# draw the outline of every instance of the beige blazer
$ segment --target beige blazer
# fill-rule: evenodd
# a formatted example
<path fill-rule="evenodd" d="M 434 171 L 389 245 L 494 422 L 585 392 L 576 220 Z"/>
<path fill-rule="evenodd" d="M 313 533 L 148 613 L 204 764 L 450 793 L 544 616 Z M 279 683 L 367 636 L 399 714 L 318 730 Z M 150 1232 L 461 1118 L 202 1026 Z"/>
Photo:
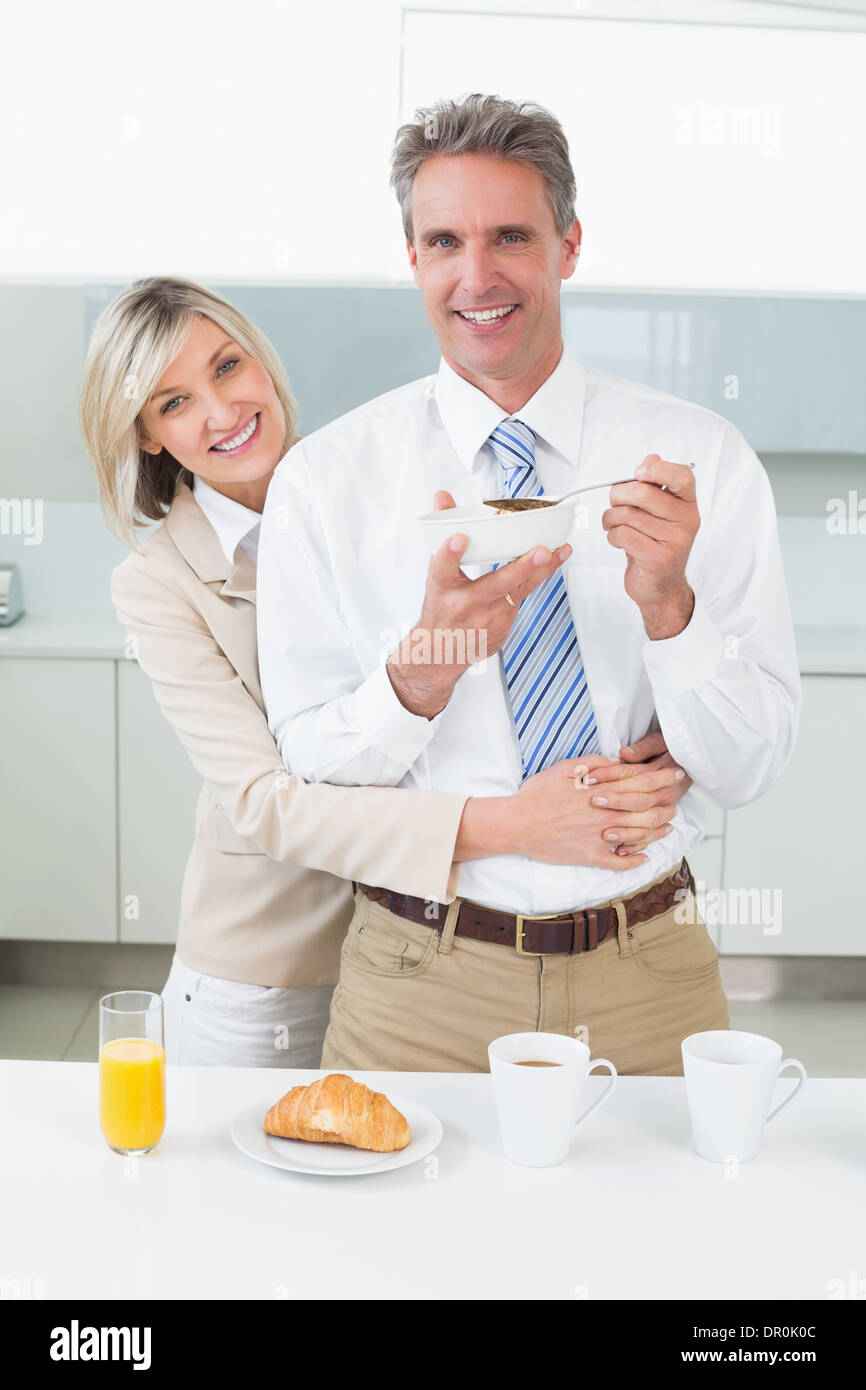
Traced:
<path fill-rule="evenodd" d="M 273 986 L 331 985 L 338 979 L 340 947 L 353 909 L 352 879 L 443 902 L 454 900 L 459 870 L 452 858 L 465 796 L 397 788 L 350 788 L 308 783 L 286 772 L 265 718 L 257 661 L 255 567 L 239 546 L 234 565 L 227 561 L 215 532 L 185 483 L 180 483 L 166 517 L 113 572 L 110 590 L 121 622 L 135 638 L 136 658 L 153 683 L 156 699 L 205 782 L 196 809 L 195 838 L 182 885 L 177 952 L 189 967 L 221 978 Z"/>

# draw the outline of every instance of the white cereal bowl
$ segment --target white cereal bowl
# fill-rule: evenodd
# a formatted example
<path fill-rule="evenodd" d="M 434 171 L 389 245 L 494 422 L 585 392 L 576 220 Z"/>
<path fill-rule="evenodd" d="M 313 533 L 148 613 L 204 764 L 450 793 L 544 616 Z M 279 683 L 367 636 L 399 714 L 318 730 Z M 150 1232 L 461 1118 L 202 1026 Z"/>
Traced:
<path fill-rule="evenodd" d="M 468 544 L 459 563 L 508 562 L 542 545 L 553 551 L 570 539 L 575 523 L 575 509 L 581 499 L 575 498 L 558 505 L 519 512 L 498 513 L 481 502 L 433 512 L 419 517 L 418 521 L 431 554 L 438 550 L 450 535 L 458 533 L 468 536 Z"/>

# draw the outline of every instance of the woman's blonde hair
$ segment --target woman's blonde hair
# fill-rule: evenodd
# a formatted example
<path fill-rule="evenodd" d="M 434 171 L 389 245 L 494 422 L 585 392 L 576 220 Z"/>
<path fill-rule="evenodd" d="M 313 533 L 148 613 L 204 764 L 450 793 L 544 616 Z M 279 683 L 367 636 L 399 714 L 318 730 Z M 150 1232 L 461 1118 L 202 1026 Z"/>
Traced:
<path fill-rule="evenodd" d="M 111 533 L 135 548 L 136 528 L 163 517 L 170 507 L 179 479 L 192 486 L 194 476 L 164 448 L 156 455 L 142 449 L 138 416 L 166 369 L 182 349 L 196 316 L 210 319 L 241 346 L 268 372 L 285 415 L 286 433 L 281 458 L 294 441 L 298 410 L 283 364 L 268 338 L 241 312 L 217 294 L 193 282 L 178 278 L 152 277 L 134 282 L 102 311 L 91 336 L 82 377 L 79 423 L 99 482 L 103 510 Z"/>

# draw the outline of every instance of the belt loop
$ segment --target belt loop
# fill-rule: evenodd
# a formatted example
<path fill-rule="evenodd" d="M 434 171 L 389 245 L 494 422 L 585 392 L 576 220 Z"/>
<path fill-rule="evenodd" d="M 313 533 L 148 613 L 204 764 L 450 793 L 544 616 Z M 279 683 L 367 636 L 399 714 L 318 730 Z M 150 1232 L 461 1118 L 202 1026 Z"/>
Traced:
<path fill-rule="evenodd" d="M 442 954 L 451 954 L 453 945 L 453 939 L 457 924 L 458 913 L 464 899 L 457 897 L 448 907 L 444 926 L 441 931 L 438 952 Z"/>
<path fill-rule="evenodd" d="M 611 899 L 611 904 L 616 911 L 618 927 L 617 931 L 620 958 L 624 958 L 632 953 L 632 945 L 627 936 L 628 929 L 626 909 L 622 898 Z"/>
<path fill-rule="evenodd" d="M 589 951 L 596 949 L 598 942 L 598 914 L 596 909 L 592 908 L 587 908 L 585 912 L 587 924 L 586 943 L 586 950 Z"/>

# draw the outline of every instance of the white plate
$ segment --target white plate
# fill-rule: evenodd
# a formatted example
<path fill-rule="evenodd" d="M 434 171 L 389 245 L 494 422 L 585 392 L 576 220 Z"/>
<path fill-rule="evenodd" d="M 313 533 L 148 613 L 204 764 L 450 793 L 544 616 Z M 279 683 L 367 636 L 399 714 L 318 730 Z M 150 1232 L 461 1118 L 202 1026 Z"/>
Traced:
<path fill-rule="evenodd" d="M 414 1101 L 389 1094 L 388 1099 L 404 1116 L 410 1126 L 413 1138 L 405 1149 L 387 1153 L 378 1153 L 335 1144 L 302 1141 L 269 1135 L 264 1128 L 264 1118 L 269 1108 L 267 1101 L 251 1106 L 234 1119 L 231 1134 L 235 1145 L 247 1156 L 263 1163 L 290 1171 L 335 1176 L 348 1176 L 384 1171 L 416 1162 L 436 1149 L 442 1137 L 442 1126 L 435 1114 Z"/>

